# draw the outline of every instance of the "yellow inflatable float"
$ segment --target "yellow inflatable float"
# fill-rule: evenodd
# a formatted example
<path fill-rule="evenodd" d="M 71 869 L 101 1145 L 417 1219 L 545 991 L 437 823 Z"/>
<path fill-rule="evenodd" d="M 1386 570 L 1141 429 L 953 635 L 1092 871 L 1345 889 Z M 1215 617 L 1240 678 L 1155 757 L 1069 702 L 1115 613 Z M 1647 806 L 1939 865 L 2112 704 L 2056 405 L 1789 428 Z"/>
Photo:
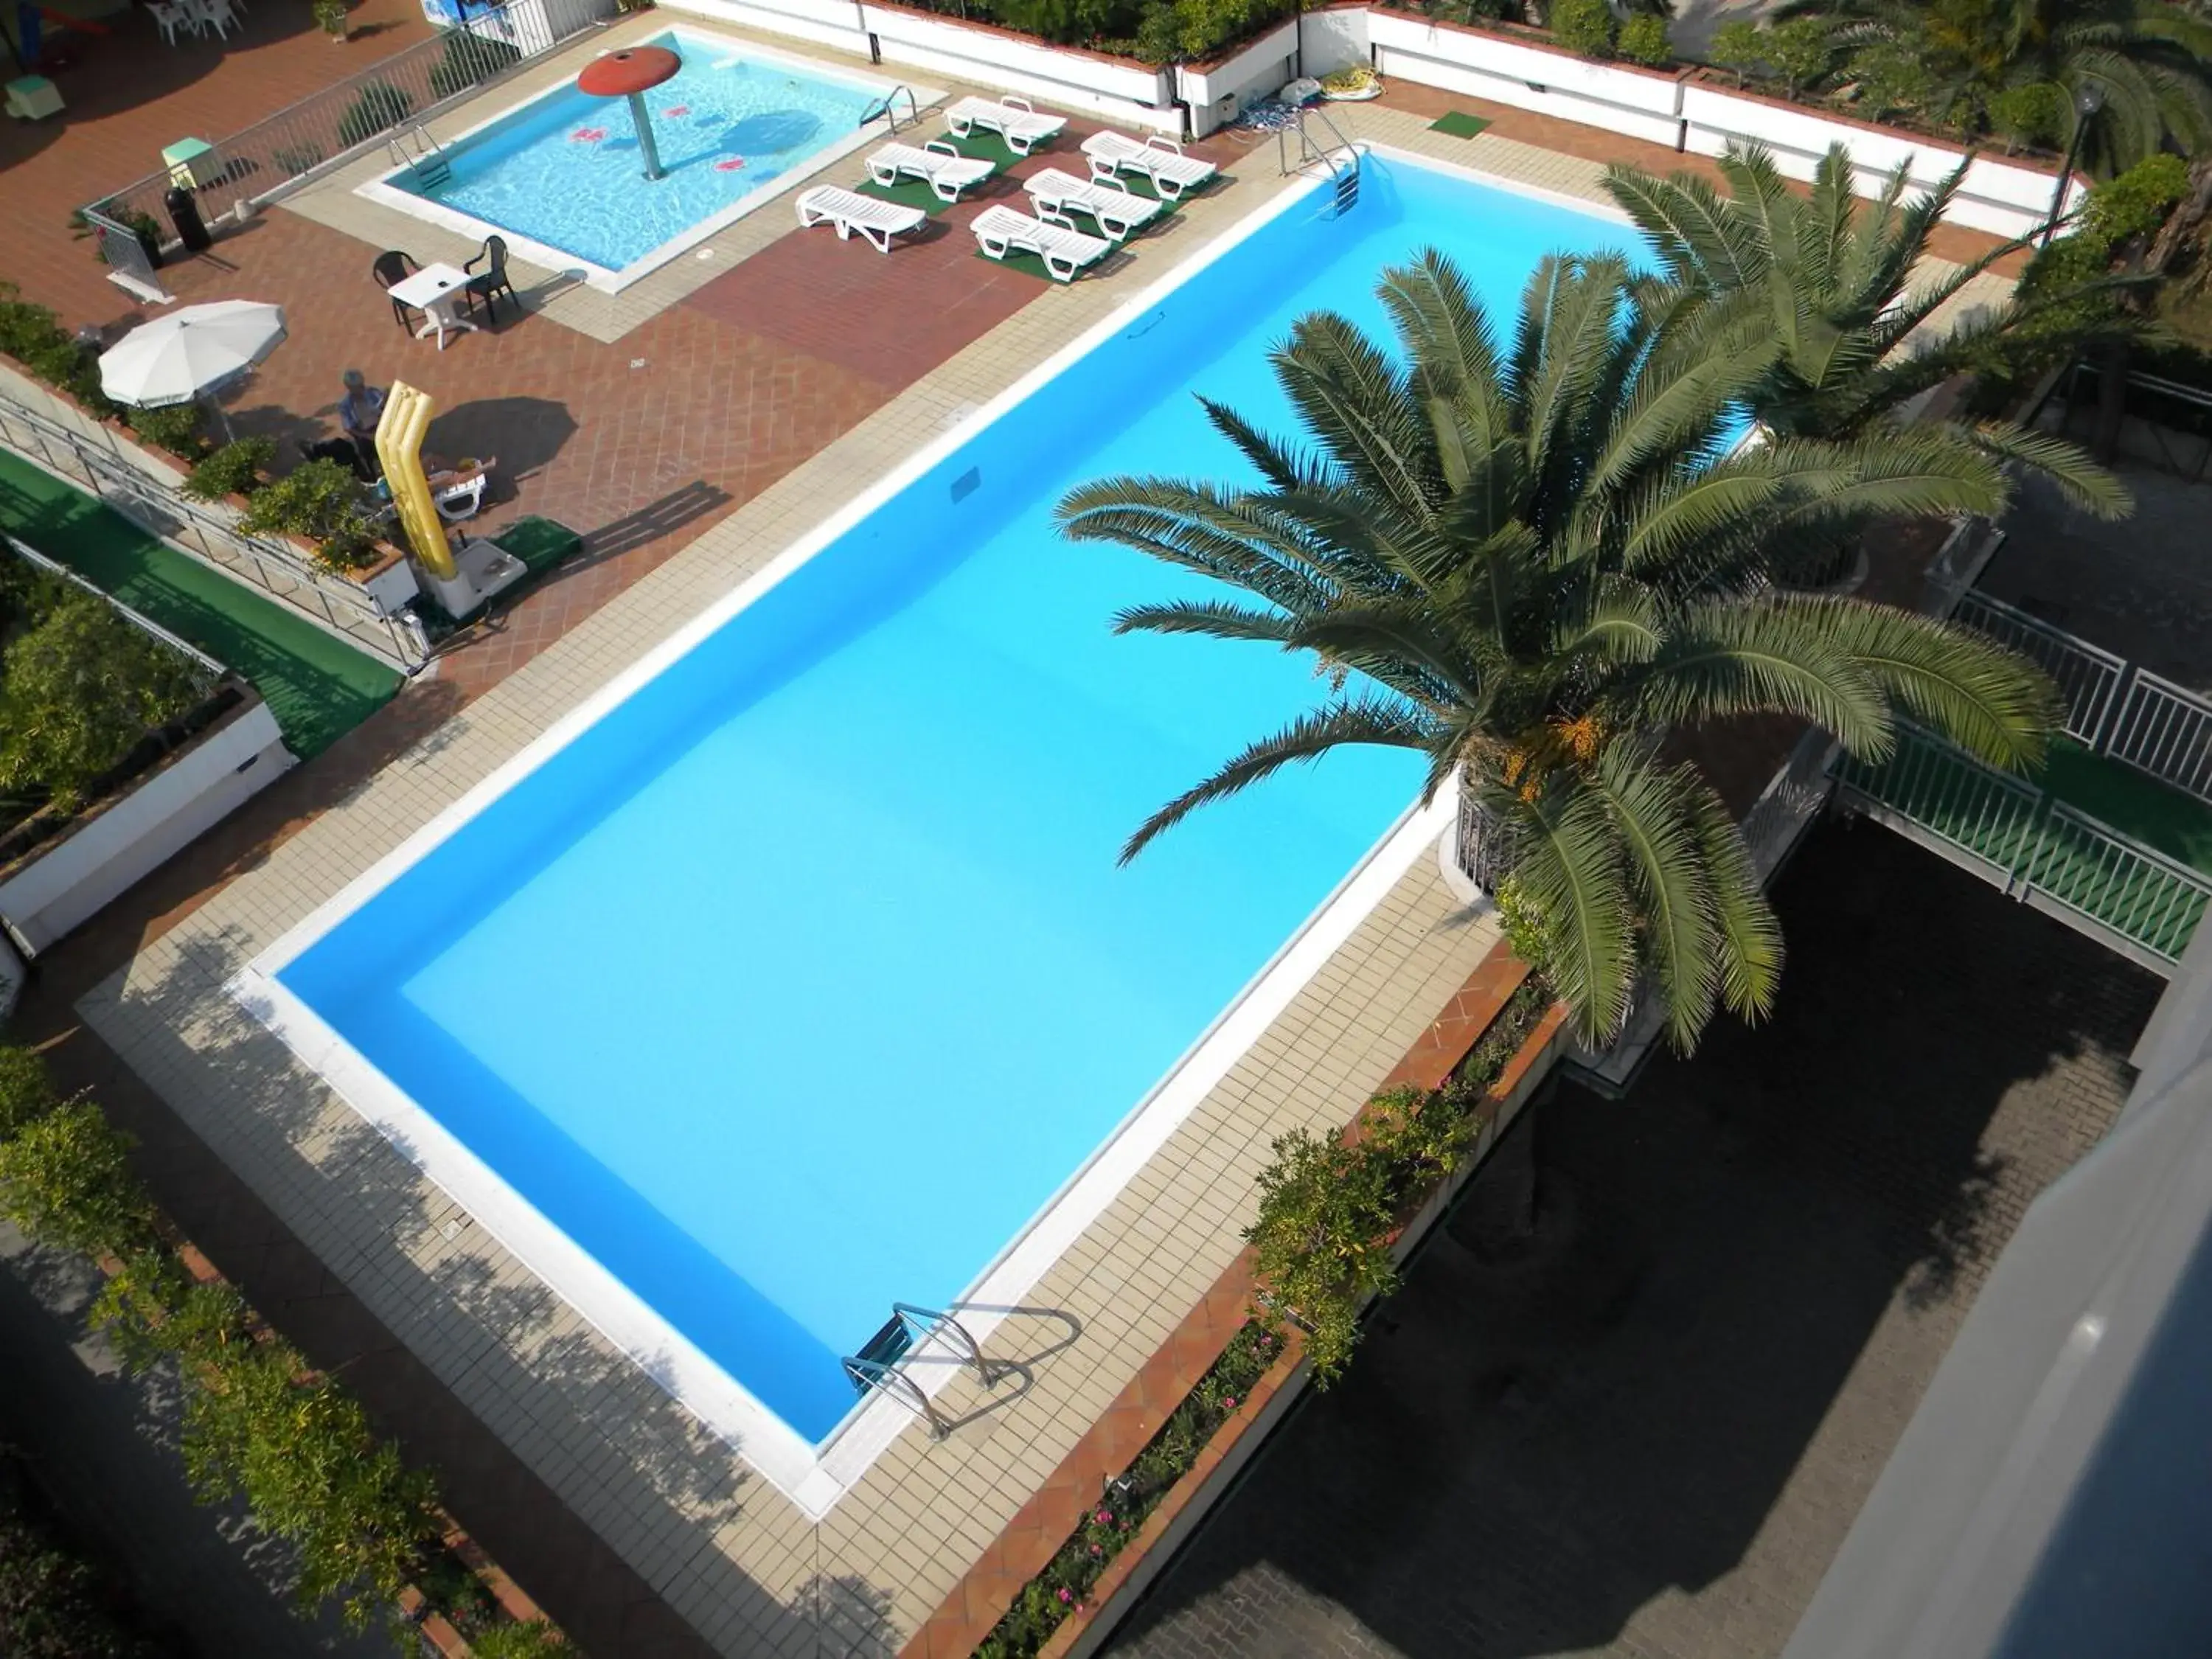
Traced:
<path fill-rule="evenodd" d="M 397 380 L 390 387 L 375 435 L 377 452 L 398 520 L 415 556 L 432 576 L 450 582 L 460 574 L 442 521 L 435 508 L 419 453 L 436 404 L 428 394 Z"/>

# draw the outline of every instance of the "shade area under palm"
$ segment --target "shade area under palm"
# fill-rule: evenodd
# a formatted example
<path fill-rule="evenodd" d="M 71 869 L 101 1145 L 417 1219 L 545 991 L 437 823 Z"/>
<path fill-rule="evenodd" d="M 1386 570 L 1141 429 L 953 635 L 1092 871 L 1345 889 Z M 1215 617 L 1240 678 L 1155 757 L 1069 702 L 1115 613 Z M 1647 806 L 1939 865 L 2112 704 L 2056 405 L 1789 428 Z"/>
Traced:
<path fill-rule="evenodd" d="M 1125 859 L 1196 809 L 1346 744 L 1394 745 L 1425 755 L 1427 796 L 1459 780 L 1509 854 L 1508 896 L 1588 1040 L 1619 1031 L 1640 980 L 1664 1000 L 1671 1039 L 1686 1048 L 1721 1005 L 1750 1018 L 1771 1008 L 1784 956 L 1778 928 L 1735 823 L 1697 769 L 1659 757 L 1668 729 L 1755 714 L 1785 713 L 1816 721 L 1864 757 L 1886 753 L 1900 711 L 2002 767 L 2035 763 L 2055 723 L 2053 689 L 2033 666 L 1960 628 L 1894 608 L 1780 589 L 1773 572 L 1800 547 L 1886 516 L 2002 511 L 2008 487 L 1996 457 L 1956 430 L 1881 427 L 1839 441 L 1786 435 L 1734 447 L 1748 401 L 1773 374 L 1780 347 L 1771 332 L 1711 349 L 1618 258 L 1550 257 L 1531 276 L 1511 325 L 1501 331 L 1452 262 L 1433 251 L 1384 274 L 1379 289 L 1395 338 L 1386 344 L 1329 312 L 1303 317 L 1272 360 L 1304 435 L 1285 442 L 1212 403 L 1206 412 L 1243 463 L 1241 482 L 1118 476 L 1083 485 L 1060 504 L 1070 538 L 1116 542 L 1218 580 L 1220 595 L 1132 607 L 1115 628 L 1254 643 L 1316 658 L 1333 689 L 1320 705 L 1253 743 L 1136 829 Z"/>

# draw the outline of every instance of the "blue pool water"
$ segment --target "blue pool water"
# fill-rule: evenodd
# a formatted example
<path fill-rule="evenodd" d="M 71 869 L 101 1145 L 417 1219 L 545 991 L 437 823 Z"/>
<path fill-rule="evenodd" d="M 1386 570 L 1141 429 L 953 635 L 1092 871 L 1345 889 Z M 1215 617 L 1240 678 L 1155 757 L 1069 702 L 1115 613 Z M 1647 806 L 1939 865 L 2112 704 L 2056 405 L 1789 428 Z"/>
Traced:
<path fill-rule="evenodd" d="M 1014 409 L 713 634 L 280 970 L 279 979 L 545 1215 L 807 1439 L 826 1435 L 854 1399 L 838 1369 L 902 1299 L 940 1307 L 977 1278 L 1374 843 L 1419 787 L 1410 757 L 1351 751 L 1200 813 L 1125 870 L 1117 847 L 1149 811 L 1322 693 L 1306 665 L 1252 647 L 1109 634 L 1115 608 L 1205 586 L 1131 552 L 1062 542 L 1049 512 L 1066 487 L 1120 470 L 1225 476 L 1231 454 L 1204 424 L 1194 391 L 1289 428 L 1264 356 L 1300 313 L 1334 307 L 1380 332 L 1376 273 L 1431 243 L 1461 259 L 1509 332 L 1517 290 L 1543 251 L 1619 246 L 1626 234 L 1610 222 L 1402 164 L 1376 165 L 1357 210 L 1331 222 L 1302 202 Z"/>
<path fill-rule="evenodd" d="M 451 177 L 427 189 L 403 173 L 388 180 L 393 186 L 610 270 L 620 270 L 768 185 L 829 144 L 856 132 L 860 115 L 880 94 L 865 85 L 763 59 L 747 61 L 735 44 L 672 30 L 641 43 L 674 49 L 684 63 L 678 76 L 645 95 L 665 177 L 647 182 L 629 100 L 592 98 L 570 88 L 526 104 L 450 148 Z"/>

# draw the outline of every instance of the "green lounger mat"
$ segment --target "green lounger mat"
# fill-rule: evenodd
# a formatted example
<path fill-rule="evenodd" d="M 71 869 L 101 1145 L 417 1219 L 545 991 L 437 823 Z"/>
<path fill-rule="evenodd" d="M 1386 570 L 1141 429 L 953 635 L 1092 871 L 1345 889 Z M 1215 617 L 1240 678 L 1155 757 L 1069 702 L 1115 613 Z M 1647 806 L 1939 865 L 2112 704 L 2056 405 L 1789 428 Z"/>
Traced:
<path fill-rule="evenodd" d="M 581 550 L 581 536 L 567 526 L 544 517 L 526 515 L 493 538 L 497 546 L 520 560 L 533 574 L 541 574 Z"/>
<path fill-rule="evenodd" d="M 1456 111 L 1448 112 L 1431 125 L 1430 130 L 1442 132 L 1452 137 L 1471 138 L 1480 134 L 1491 125 L 1489 120 L 1464 112 Z"/>

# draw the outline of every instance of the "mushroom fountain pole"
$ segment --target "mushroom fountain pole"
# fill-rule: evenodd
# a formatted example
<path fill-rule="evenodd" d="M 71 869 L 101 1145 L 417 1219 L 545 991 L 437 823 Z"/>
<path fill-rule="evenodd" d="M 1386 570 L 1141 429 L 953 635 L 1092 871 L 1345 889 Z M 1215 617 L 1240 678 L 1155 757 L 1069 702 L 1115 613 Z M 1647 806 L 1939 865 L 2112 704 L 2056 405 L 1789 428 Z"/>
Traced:
<path fill-rule="evenodd" d="M 646 161 L 644 177 L 649 180 L 660 179 L 663 175 L 644 93 L 675 76 L 683 66 L 676 53 L 663 47 L 644 46 L 615 51 L 595 59 L 577 76 L 577 90 L 591 97 L 626 97 L 631 107 L 638 143 Z"/>

